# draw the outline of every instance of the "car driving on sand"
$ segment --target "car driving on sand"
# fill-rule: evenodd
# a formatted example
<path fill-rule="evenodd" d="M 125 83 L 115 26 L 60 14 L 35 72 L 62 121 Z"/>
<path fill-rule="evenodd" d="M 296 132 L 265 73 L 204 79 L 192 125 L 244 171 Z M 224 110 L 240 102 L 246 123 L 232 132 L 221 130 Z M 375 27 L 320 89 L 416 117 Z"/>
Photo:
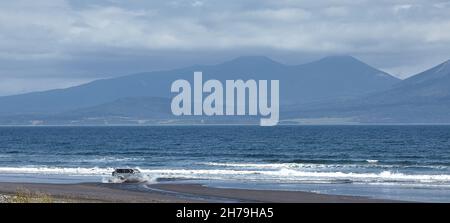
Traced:
<path fill-rule="evenodd" d="M 113 177 L 120 180 L 120 181 L 128 183 L 133 183 L 142 182 L 143 180 L 142 174 L 141 173 L 138 169 L 124 168 L 118 168 L 120 169 L 115 169 L 112 174 Z"/>

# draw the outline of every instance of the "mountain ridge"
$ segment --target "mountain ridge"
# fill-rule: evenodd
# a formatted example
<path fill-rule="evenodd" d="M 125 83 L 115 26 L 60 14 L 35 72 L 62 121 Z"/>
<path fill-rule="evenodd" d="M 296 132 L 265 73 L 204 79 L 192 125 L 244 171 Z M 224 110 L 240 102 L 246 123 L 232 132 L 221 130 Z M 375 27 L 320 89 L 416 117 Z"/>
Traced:
<path fill-rule="evenodd" d="M 351 118 L 357 122 L 368 123 L 450 123 L 450 65 L 449 60 L 445 62 L 419 73 L 395 85 L 390 89 L 372 94 L 365 95 L 357 99 L 349 100 L 336 101 L 329 103 L 311 105 L 291 110 L 288 115 L 290 117 L 330 117 Z"/>
<path fill-rule="evenodd" d="M 37 115 L 41 114 L 50 115 L 93 106 L 114 101 L 121 98 L 138 97 L 156 97 L 169 98 L 173 96 L 170 92 L 170 84 L 177 79 L 192 80 L 193 71 L 203 71 L 204 79 L 217 79 L 222 81 L 228 79 L 280 79 L 281 103 L 292 104 L 327 99 L 353 97 L 370 92 L 384 90 L 401 81 L 352 57 L 344 56 L 322 58 L 327 62 L 334 64 L 332 69 L 322 66 L 320 61 L 299 65 L 285 65 L 263 56 L 245 56 L 214 65 L 199 65 L 176 69 L 133 74 L 115 78 L 98 80 L 85 84 L 65 89 L 60 89 L 19 95 L 0 97 L 0 115 L 19 115 L 28 114 Z M 389 76 L 381 77 L 376 75 L 382 73 Z M 345 79 L 350 77 L 356 79 L 351 81 Z"/>

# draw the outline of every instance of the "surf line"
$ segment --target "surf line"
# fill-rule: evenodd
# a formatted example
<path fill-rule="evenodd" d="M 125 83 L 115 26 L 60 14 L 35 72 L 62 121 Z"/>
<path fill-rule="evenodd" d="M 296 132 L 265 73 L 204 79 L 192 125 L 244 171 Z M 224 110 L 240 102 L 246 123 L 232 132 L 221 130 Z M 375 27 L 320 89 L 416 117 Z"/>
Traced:
<path fill-rule="evenodd" d="M 252 79 L 246 81 L 240 80 L 226 80 L 225 89 L 225 99 L 224 96 L 224 88 L 222 83 L 218 80 L 213 79 L 203 82 L 202 72 L 194 72 L 194 84 L 193 91 L 189 81 L 181 79 L 174 81 L 171 86 L 171 93 L 179 93 L 172 99 L 171 106 L 172 113 L 177 116 L 189 116 L 191 115 L 200 116 L 204 115 L 209 116 L 232 116 L 236 115 L 241 116 L 247 115 L 254 116 L 261 115 L 260 126 L 273 126 L 278 124 L 279 118 L 279 80 L 270 80 L 270 95 L 268 95 L 268 80 L 259 80 L 258 82 Z M 208 95 L 203 99 L 204 93 Z M 191 100 L 193 93 L 193 104 Z M 248 98 L 248 107 L 246 104 Z M 192 112 L 192 104 L 194 108 Z"/>

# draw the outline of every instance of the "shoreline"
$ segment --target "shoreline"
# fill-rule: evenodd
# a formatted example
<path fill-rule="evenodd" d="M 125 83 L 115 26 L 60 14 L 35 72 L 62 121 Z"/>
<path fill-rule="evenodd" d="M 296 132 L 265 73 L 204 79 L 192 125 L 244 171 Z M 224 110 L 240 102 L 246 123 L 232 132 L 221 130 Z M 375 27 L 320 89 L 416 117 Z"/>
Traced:
<path fill-rule="evenodd" d="M 61 184 L 31 183 L 16 183 L 0 182 L 0 196 L 4 198 L 0 202 L 5 202 L 7 197 L 16 196 L 19 191 L 26 191 L 32 194 L 43 194 L 50 198 L 55 203 L 112 203 L 116 202 L 123 203 L 224 203 L 381 203 L 404 202 L 391 200 L 375 199 L 366 197 L 322 194 L 298 191 L 261 190 L 251 189 L 238 189 L 209 187 L 198 184 L 121 184 L 99 183 Z"/>

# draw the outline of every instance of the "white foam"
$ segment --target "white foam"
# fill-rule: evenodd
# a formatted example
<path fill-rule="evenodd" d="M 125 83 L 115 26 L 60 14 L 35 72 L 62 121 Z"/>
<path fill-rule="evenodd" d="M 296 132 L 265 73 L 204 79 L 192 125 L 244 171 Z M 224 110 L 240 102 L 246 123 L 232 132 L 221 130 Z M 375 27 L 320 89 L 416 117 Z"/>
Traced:
<path fill-rule="evenodd" d="M 133 157 L 135 158 L 123 157 L 119 157 L 108 156 L 104 157 L 101 157 L 89 159 L 75 160 L 71 162 L 80 162 L 99 163 L 103 163 L 120 162 L 129 162 L 138 161 L 142 161 L 146 160 L 143 158 L 139 158 Z"/>
<path fill-rule="evenodd" d="M 149 184 L 156 183 L 158 178 L 143 174 L 130 178 L 132 179 L 122 179 L 117 177 L 109 176 L 102 177 L 102 182 L 105 183 L 123 183 L 129 181 L 137 183 L 144 183 Z"/>
<path fill-rule="evenodd" d="M 214 169 L 210 170 L 202 169 L 195 170 L 181 169 L 164 169 L 160 170 L 142 170 L 143 173 L 149 174 L 156 176 L 170 178 L 183 178 L 206 179 L 216 179 L 225 180 L 229 179 L 242 180 L 251 180 L 256 181 L 260 180 L 265 181 L 288 182 L 318 182 L 322 181 L 325 182 L 345 180 L 353 182 L 409 182 L 432 183 L 450 184 L 450 175 L 409 175 L 401 173 L 395 173 L 388 171 L 383 171 L 378 173 L 328 172 L 315 172 L 301 171 L 289 169 L 271 170 L 256 170 L 252 171 L 248 170 L 232 170 Z"/>
<path fill-rule="evenodd" d="M 211 166 L 227 167 L 231 168 L 250 169 L 279 169 L 283 168 L 298 169 L 325 169 L 348 168 L 352 168 L 367 167 L 357 164 L 324 164 L 302 163 L 224 163 L 209 162 L 205 163 L 200 164 Z"/>
<path fill-rule="evenodd" d="M 107 175 L 111 174 L 114 168 L 98 168 L 100 167 L 85 168 L 77 167 L 79 168 L 63 167 L 42 167 L 30 166 L 28 167 L 0 167 L 0 173 L 13 174 L 44 174 L 67 175 L 73 175 L 88 176 L 103 175 Z"/>
<path fill-rule="evenodd" d="M 343 181 L 369 183 L 384 182 L 414 183 L 433 184 L 441 184 L 450 185 L 450 174 L 409 174 L 398 172 L 385 171 L 371 172 L 361 172 L 339 171 L 335 170 L 331 171 L 327 170 L 323 171 L 308 170 L 283 164 L 237 164 L 240 165 L 246 165 L 254 167 L 258 166 L 260 169 L 231 169 L 217 168 L 221 165 L 214 165 L 217 167 L 212 169 L 183 169 L 179 168 L 167 169 L 139 169 L 145 181 L 155 182 L 157 178 L 175 178 L 198 179 L 225 180 L 260 181 L 283 182 L 292 182 L 296 183 L 309 182 L 336 182 Z M 113 172 L 114 168 L 101 168 L 97 167 L 89 168 L 33 167 L 0 167 L 0 174 L 28 174 L 61 175 L 86 176 L 98 176 L 103 177 L 104 182 L 116 182 L 107 177 Z"/>
<path fill-rule="evenodd" d="M 210 166 L 215 166 L 232 168 L 247 169 L 278 169 L 283 168 L 307 170 L 315 170 L 320 171 L 324 170 L 351 169 L 364 169 L 368 167 L 387 168 L 405 168 L 409 167 L 420 168 L 439 169 L 441 170 L 450 168 L 448 166 L 430 165 L 397 165 L 383 164 L 379 164 L 379 160 L 366 160 L 366 163 L 354 164 L 327 164 L 305 163 L 232 163 L 223 163 L 211 162 L 201 163 L 199 164 Z"/>
<path fill-rule="evenodd" d="M 299 164 L 293 163 L 287 163 L 273 164 L 253 163 L 225 163 L 209 162 L 205 162 L 207 163 L 202 163 L 200 164 L 211 166 L 233 167 L 252 168 L 266 168 L 270 169 L 275 168 L 279 168 L 289 166 L 295 166 Z"/>

